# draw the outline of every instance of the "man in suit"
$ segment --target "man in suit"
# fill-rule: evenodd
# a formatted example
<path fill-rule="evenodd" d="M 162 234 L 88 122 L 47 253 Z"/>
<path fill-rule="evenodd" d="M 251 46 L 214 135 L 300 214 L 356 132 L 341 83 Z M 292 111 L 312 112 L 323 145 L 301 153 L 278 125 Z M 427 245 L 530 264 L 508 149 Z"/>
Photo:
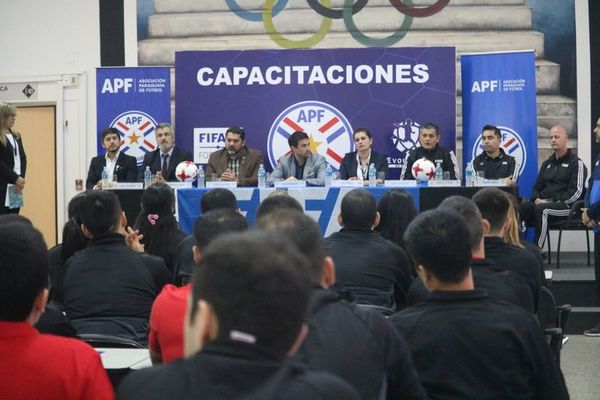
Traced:
<path fill-rule="evenodd" d="M 325 182 L 324 177 L 327 164 L 325 158 L 317 153 L 313 154 L 310 149 L 310 140 L 306 132 L 296 131 L 287 139 L 291 150 L 291 154 L 282 156 L 279 161 L 271 176 L 271 181 L 284 180 L 304 180 L 309 186 L 323 186 Z"/>
<path fill-rule="evenodd" d="M 107 128 L 102 131 L 102 145 L 106 151 L 105 155 L 100 155 L 92 158 L 88 172 L 86 183 L 86 189 L 92 189 L 97 190 L 102 189 L 102 173 L 105 166 L 108 170 L 109 180 L 110 182 L 115 174 L 118 182 L 135 182 L 137 175 L 137 163 L 135 157 L 129 156 L 120 152 L 120 145 L 121 139 L 117 128 Z"/>
<path fill-rule="evenodd" d="M 177 165 L 183 161 L 193 161 L 192 155 L 189 151 L 175 147 L 175 133 L 170 123 L 159 123 L 156 128 L 155 133 L 157 143 L 159 147 L 158 149 L 145 155 L 143 161 L 141 170 L 139 171 L 138 180 L 143 181 L 143 174 L 147 166 L 149 166 L 152 174 L 156 174 L 156 181 L 177 181 L 175 174 Z"/>
<path fill-rule="evenodd" d="M 257 186 L 258 180 L 257 176 L 259 167 L 263 162 L 263 156 L 261 152 L 257 150 L 249 148 L 245 145 L 245 131 L 239 127 L 231 127 L 226 130 L 225 144 L 225 148 L 214 152 L 210 156 L 207 165 L 206 174 L 207 178 L 214 174 L 223 181 L 236 181 L 239 186 Z"/>

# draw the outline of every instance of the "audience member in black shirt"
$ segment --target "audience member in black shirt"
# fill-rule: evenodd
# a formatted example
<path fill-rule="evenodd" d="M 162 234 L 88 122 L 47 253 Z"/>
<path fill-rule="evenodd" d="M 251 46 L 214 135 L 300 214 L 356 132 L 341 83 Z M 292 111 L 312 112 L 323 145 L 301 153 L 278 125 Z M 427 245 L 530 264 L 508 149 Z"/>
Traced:
<path fill-rule="evenodd" d="M 380 215 L 380 219 L 379 224 L 373 229 L 380 233 L 382 237 L 393 242 L 403 248 L 403 235 L 407 227 L 416 216 L 417 212 L 414 201 L 407 191 L 400 189 L 393 189 L 385 192 L 378 204 L 377 209 Z"/>
<path fill-rule="evenodd" d="M 417 217 L 409 227 L 405 236 L 407 247 L 417 266 L 417 271 L 431 294 L 426 300 L 391 317 L 392 322 L 408 341 L 421 382 L 431 399 L 503 399 L 568 399 L 569 397 L 562 374 L 539 326 L 532 315 L 510 304 L 492 299 L 483 290 L 475 289 L 469 266 L 471 258 L 471 244 L 464 238 L 470 236 L 469 230 L 461 215 L 451 211 L 438 209 L 426 212 Z"/>

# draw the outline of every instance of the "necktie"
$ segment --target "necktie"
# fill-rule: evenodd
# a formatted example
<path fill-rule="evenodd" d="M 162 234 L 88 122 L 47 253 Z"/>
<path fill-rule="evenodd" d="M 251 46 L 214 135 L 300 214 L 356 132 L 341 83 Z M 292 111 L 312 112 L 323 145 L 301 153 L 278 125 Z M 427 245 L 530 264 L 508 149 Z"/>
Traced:
<path fill-rule="evenodd" d="M 163 178 L 167 180 L 168 162 L 169 154 L 162 154 L 162 162 L 161 173 Z"/>

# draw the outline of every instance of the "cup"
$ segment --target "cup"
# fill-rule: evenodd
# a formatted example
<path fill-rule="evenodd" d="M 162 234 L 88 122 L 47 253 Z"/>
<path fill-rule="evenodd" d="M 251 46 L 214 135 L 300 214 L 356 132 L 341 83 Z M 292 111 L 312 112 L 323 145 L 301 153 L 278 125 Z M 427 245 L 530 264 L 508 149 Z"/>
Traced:
<path fill-rule="evenodd" d="M 377 185 L 380 186 L 384 186 L 385 182 L 385 173 L 384 171 L 381 171 L 377 172 Z"/>
<path fill-rule="evenodd" d="M 450 180 L 450 171 L 443 171 L 443 180 Z"/>

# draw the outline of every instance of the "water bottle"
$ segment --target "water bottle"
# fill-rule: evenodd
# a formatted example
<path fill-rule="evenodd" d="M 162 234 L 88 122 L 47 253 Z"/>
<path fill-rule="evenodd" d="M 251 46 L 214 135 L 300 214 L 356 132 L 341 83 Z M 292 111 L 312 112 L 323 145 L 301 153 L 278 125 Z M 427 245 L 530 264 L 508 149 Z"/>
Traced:
<path fill-rule="evenodd" d="M 470 161 L 467 165 L 465 172 L 465 186 L 468 187 L 472 187 L 473 185 L 473 169 L 472 164 Z"/>
<path fill-rule="evenodd" d="M 108 190 L 109 186 L 109 178 L 108 169 L 106 166 L 103 168 L 102 175 L 102 190 Z"/>
<path fill-rule="evenodd" d="M 325 185 L 326 187 L 330 187 L 332 182 L 333 176 L 333 171 L 330 165 L 328 163 L 325 170 L 324 178 L 325 176 Z"/>
<path fill-rule="evenodd" d="M 199 168 L 197 179 L 197 187 L 200 188 L 204 188 L 205 186 L 205 173 L 202 166 L 200 165 L 198 165 L 198 170 Z"/>
<path fill-rule="evenodd" d="M 265 187 L 266 189 L 266 172 L 263 164 L 260 164 L 259 167 L 257 174 L 258 182 L 258 188 L 264 189 Z"/>
<path fill-rule="evenodd" d="M 152 185 L 152 174 L 149 166 L 146 166 L 144 173 L 144 188 L 147 188 Z"/>
<path fill-rule="evenodd" d="M 372 163 L 369 167 L 369 171 L 368 175 L 369 181 L 369 186 L 372 187 L 376 187 L 377 181 L 376 183 L 377 172 L 375 166 L 376 165 Z"/>
<path fill-rule="evenodd" d="M 443 178 L 443 170 L 440 161 L 436 161 L 435 174 L 435 180 L 442 180 Z"/>

